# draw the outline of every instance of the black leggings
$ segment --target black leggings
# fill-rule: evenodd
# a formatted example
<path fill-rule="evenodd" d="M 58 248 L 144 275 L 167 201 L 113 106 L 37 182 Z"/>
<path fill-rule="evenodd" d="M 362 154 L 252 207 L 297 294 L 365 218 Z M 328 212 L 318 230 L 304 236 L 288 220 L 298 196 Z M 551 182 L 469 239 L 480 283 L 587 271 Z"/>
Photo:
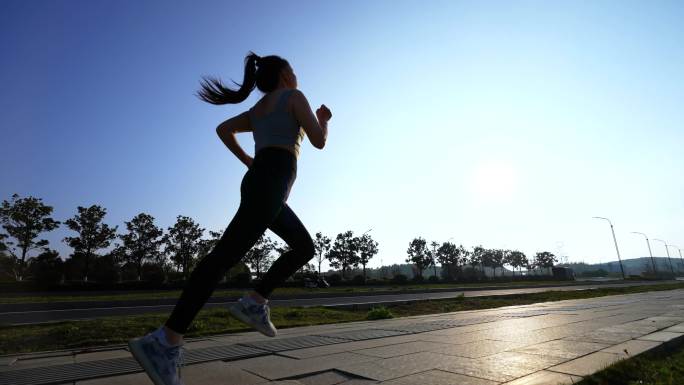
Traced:
<path fill-rule="evenodd" d="M 286 203 L 291 188 L 296 176 L 296 157 L 288 150 L 270 147 L 262 149 L 256 154 L 252 165 L 243 178 L 241 185 L 241 202 L 237 212 L 213 250 L 200 261 L 193 271 L 170 317 L 166 322 L 167 327 L 178 333 L 185 333 L 196 315 L 211 295 L 219 281 L 229 269 L 239 262 L 268 228 L 286 242 L 291 249 L 275 261 L 254 290 L 267 299 L 274 289 L 310 260 L 314 255 L 314 244 L 308 231 Z"/>

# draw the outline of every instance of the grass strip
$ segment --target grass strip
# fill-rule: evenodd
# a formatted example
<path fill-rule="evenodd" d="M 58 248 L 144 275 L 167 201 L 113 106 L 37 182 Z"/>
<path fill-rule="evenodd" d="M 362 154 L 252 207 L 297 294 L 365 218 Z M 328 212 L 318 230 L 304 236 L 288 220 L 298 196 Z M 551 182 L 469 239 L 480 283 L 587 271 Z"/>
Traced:
<path fill-rule="evenodd" d="M 426 284 L 404 285 L 372 286 L 351 286 L 333 287 L 325 289 L 291 288 L 278 288 L 274 291 L 274 295 L 289 295 L 335 293 L 369 293 L 381 291 L 406 291 L 415 290 L 460 288 L 469 287 L 488 287 L 500 285 L 511 288 L 544 285 L 569 286 L 575 284 L 562 281 L 521 281 L 517 282 L 493 282 L 461 284 Z M 181 290 L 164 290 L 153 292 L 135 292 L 116 294 L 63 295 L 56 294 L 37 296 L 19 294 L 0 296 L 0 304 L 29 303 L 69 302 L 78 301 L 118 301 L 148 299 L 158 299 L 179 298 Z M 233 289 L 219 289 L 214 292 L 213 297 L 226 297 L 241 296 L 245 290 Z"/>
<path fill-rule="evenodd" d="M 149 314 L 145 315 L 106 317 L 92 320 L 68 321 L 45 324 L 10 326 L 0 327 L 0 354 L 9 354 L 64 349 L 72 349 L 124 343 L 131 338 L 142 335 L 156 328 L 166 320 L 167 314 Z M 505 306 L 522 305 L 553 301 L 592 298 L 613 295 L 680 289 L 684 288 L 684 283 L 606 288 L 572 291 L 551 291 L 535 293 L 467 298 L 463 296 L 447 299 L 417 301 L 406 304 L 385 305 L 394 317 L 434 314 L 459 311 L 496 308 Z M 367 310 L 340 309 L 320 307 L 274 307 L 272 311 L 272 322 L 279 328 L 360 321 L 370 318 Z M 186 334 L 188 338 L 246 331 L 251 330 L 230 316 L 228 310 L 220 308 L 201 311 Z"/>
<path fill-rule="evenodd" d="M 639 355 L 619 362 L 603 370 L 585 378 L 575 385 L 634 385 L 638 384 L 659 385 L 680 385 L 684 383 L 684 343 L 677 346 L 669 346 L 644 353 Z"/>

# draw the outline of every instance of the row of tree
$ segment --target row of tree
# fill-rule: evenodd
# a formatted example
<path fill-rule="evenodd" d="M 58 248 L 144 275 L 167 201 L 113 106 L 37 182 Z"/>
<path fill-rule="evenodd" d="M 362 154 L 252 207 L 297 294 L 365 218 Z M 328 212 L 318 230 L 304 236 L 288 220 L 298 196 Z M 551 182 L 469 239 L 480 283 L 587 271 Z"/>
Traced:
<path fill-rule="evenodd" d="M 97 204 L 89 207 L 77 207 L 77 213 L 63 223 L 76 234 L 63 239 L 73 250 L 72 258 L 79 257 L 80 279 L 86 281 L 98 259 L 105 257 L 120 266 L 126 266 L 135 270 L 137 279 L 141 279 L 146 264 L 152 264 L 160 268 L 165 278 L 174 268 L 184 278 L 188 277 L 196 262 L 212 250 L 221 237 L 221 232 L 209 231 L 209 238 L 203 238 L 205 231 L 190 217 L 178 215 L 174 225 L 164 230 L 156 225 L 151 215 L 142 212 L 125 223 L 126 231 L 118 235 L 118 226 L 111 227 L 103 221 L 107 210 Z M 49 248 L 49 241 L 39 238 L 42 233 L 57 229 L 62 223 L 51 217 L 53 208 L 43 203 L 41 199 L 30 196 L 23 198 L 14 193 L 10 201 L 5 200 L 0 207 L 0 222 L 5 232 L 0 234 L 0 267 L 12 272 L 16 280 L 22 280 L 26 272 L 27 262 L 36 251 L 40 253 L 35 260 L 48 270 L 60 262 L 58 254 Z M 487 249 L 477 245 L 471 251 L 449 242 L 432 242 L 429 249 L 425 239 L 419 237 L 412 240 L 407 250 L 407 262 L 415 265 L 418 276 L 422 277 L 424 271 L 432 266 L 435 277 L 439 263 L 446 277 L 452 278 L 458 275 L 464 266 L 479 267 L 484 274 L 484 268 L 501 269 L 502 274 L 506 265 L 519 270 L 551 267 L 557 260 L 550 252 L 538 252 L 530 262 L 524 253 L 515 250 Z M 378 252 L 378 243 L 367 233 L 357 236 L 350 230 L 338 234 L 333 240 L 319 232 L 315 234 L 314 244 L 316 254 L 314 260 L 320 275 L 322 262 L 327 260 L 332 268 L 340 270 L 343 278 L 353 269 L 362 267 L 363 279 L 366 280 L 366 268 L 370 261 Z M 243 260 L 259 278 L 267 271 L 277 255 L 287 251 L 289 247 L 263 235 L 248 252 Z M 315 271 L 316 267 L 308 264 L 303 269 Z"/>
<path fill-rule="evenodd" d="M 75 236 L 67 236 L 62 240 L 73 249 L 72 257 L 78 257 L 82 271 L 81 279 L 87 281 L 96 260 L 101 257 L 107 257 L 114 260 L 118 264 L 134 267 L 137 272 L 137 279 L 141 278 L 144 265 L 150 263 L 157 265 L 166 273 L 175 268 L 186 279 L 198 259 L 210 252 L 222 234 L 209 230 L 210 239 L 203 239 L 205 230 L 187 216 L 178 215 L 175 224 L 164 231 L 154 223 L 154 217 L 145 213 L 138 214 L 129 221 L 125 221 L 126 233 L 117 234 L 118 226 L 112 227 L 103 222 L 107 210 L 97 204 L 89 207 L 78 207 L 75 215 L 64 222 L 68 229 L 75 232 Z M 0 234 L 0 254 L 10 254 L 2 259 L 4 270 L 11 271 L 17 281 L 21 281 L 26 273 L 31 254 L 39 253 L 40 258 L 36 262 L 53 260 L 58 257 L 58 253 L 50 249 L 47 239 L 39 239 L 41 234 L 57 229 L 62 223 L 51 217 L 53 208 L 44 204 L 41 199 L 33 197 L 21 198 L 15 193 L 10 201 L 5 200 L 0 207 L 0 222 L 5 232 Z"/>
<path fill-rule="evenodd" d="M 525 254 L 517 250 L 497 249 L 490 249 L 477 246 L 470 251 L 461 245 L 457 246 L 447 241 L 440 244 L 435 241 L 431 242 L 432 249 L 428 248 L 426 239 L 419 237 L 411 241 L 407 250 L 407 263 L 413 263 L 416 267 L 418 276 L 422 277 L 424 271 L 430 267 L 434 268 L 434 275 L 437 276 L 437 264 L 441 265 L 446 277 L 452 278 L 458 275 L 464 266 L 480 267 L 483 273 L 485 267 L 492 268 L 496 277 L 496 269 L 500 268 L 503 277 L 505 266 L 511 266 L 513 271 L 518 270 L 522 276 L 522 267 L 531 270 L 538 268 L 552 268 L 557 260 L 555 255 L 546 251 L 536 253 L 533 259 L 529 260 Z"/>
<path fill-rule="evenodd" d="M 154 217 L 145 213 L 138 214 L 129 221 L 125 221 L 126 233 L 118 234 L 118 226 L 112 227 L 104 222 L 106 209 L 98 205 L 87 207 L 78 206 L 76 215 L 62 222 L 76 234 L 63 239 L 73 250 L 72 259 L 77 258 L 82 272 L 80 279 L 87 281 L 96 261 L 104 256 L 117 264 L 135 268 L 139 281 L 146 264 L 152 264 L 161 268 L 166 276 L 174 267 L 186 279 L 197 262 L 212 250 L 221 237 L 221 233 L 209 230 L 209 239 L 203 238 L 205 230 L 190 217 L 178 215 L 175 224 L 164 231 L 154 223 Z M 15 193 L 9 201 L 5 200 L 0 207 L 0 222 L 5 232 L 0 234 L 0 256 L 4 271 L 11 271 L 17 281 L 21 281 L 26 274 L 29 260 L 42 265 L 41 269 L 48 271 L 60 263 L 58 253 L 50 248 L 47 239 L 39 239 L 42 234 L 56 229 L 63 223 L 51 217 L 54 208 L 43 203 L 40 198 L 30 197 L 21 198 Z M 364 270 L 369 261 L 378 251 L 378 243 L 366 234 L 356 238 L 351 230 L 337 235 L 334 242 L 319 232 L 316 236 L 315 243 L 319 275 L 323 260 L 327 259 L 333 267 L 346 271 L 353 267 L 363 266 Z M 256 274 L 259 279 L 275 259 L 274 253 L 283 254 L 289 247 L 262 235 L 254 246 L 248 251 L 243 260 Z M 315 266 L 307 265 L 304 269 L 313 270 Z"/>

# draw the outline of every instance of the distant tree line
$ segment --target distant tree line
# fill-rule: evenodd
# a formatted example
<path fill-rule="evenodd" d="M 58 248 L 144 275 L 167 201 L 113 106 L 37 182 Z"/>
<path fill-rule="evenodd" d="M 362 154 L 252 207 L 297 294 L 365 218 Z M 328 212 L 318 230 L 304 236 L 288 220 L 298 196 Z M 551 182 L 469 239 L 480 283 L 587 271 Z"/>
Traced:
<path fill-rule="evenodd" d="M 535 272 L 539 269 L 550 269 L 557 261 L 556 255 L 546 251 L 537 252 L 531 261 L 522 251 L 503 249 L 491 249 L 485 248 L 480 245 L 468 250 L 462 245 L 457 245 L 448 241 L 441 244 L 435 241 L 430 243 L 432 249 L 428 248 L 426 239 L 418 236 L 409 243 L 406 262 L 414 264 L 417 276 L 419 280 L 423 278 L 423 273 L 431 267 L 433 268 L 433 277 L 437 278 L 437 264 L 441 265 L 442 278 L 450 280 L 463 276 L 464 268 L 469 267 L 473 272 L 478 270 L 481 276 L 485 276 L 485 268 L 490 268 L 496 278 L 497 269 L 503 277 L 505 267 L 509 265 L 514 275 L 516 270 L 522 275 L 522 269 Z"/>
<path fill-rule="evenodd" d="M 0 222 L 3 230 L 0 234 L 0 279 L 21 281 L 27 279 L 43 283 L 56 283 L 62 281 L 77 281 L 118 282 L 125 280 L 166 282 L 187 279 L 197 262 L 211 251 L 221 237 L 221 232 L 209 231 L 207 238 L 203 228 L 190 217 L 178 215 L 174 224 L 166 229 L 158 227 L 153 216 L 143 212 L 124 222 L 125 230 L 105 223 L 106 209 L 98 205 L 87 207 L 78 206 L 73 216 L 61 222 L 52 218 L 53 208 L 43 203 L 40 198 L 14 196 L 0 205 Z M 409 243 L 406 262 L 412 264 L 415 278 L 422 280 L 425 272 L 431 270 L 433 279 L 438 279 L 438 264 L 442 279 L 452 280 L 464 277 L 464 273 L 485 275 L 485 267 L 503 275 L 507 265 L 522 276 L 522 270 L 535 271 L 552 267 L 557 260 L 551 252 L 538 252 L 530 261 L 524 253 L 516 250 L 488 249 L 478 245 L 470 250 L 450 242 L 431 242 L 429 248 L 426 239 L 419 237 Z M 339 280 L 366 281 L 368 264 L 379 251 L 378 244 L 368 233 L 357 236 L 350 230 L 338 234 L 332 239 L 319 232 L 315 234 L 314 242 L 316 254 L 312 262 L 300 269 L 299 274 L 321 274 L 321 266 L 326 259 L 332 268 L 339 270 Z M 242 263 L 230 270 L 225 280 L 237 279 L 244 283 L 253 277 L 259 279 L 278 256 L 288 250 L 288 246 L 263 235 L 247 253 Z M 74 233 L 62 239 L 73 251 L 64 261 L 41 235 L 59 228 L 62 224 Z M 403 275 L 394 270 L 393 275 Z"/>

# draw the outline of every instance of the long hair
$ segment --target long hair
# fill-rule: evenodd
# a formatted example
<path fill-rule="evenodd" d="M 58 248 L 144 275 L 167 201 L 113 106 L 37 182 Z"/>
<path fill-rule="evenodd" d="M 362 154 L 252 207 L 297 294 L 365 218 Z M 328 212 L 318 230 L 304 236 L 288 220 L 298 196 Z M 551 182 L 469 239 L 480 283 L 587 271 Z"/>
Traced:
<path fill-rule="evenodd" d="M 250 51 L 245 60 L 244 76 L 242 84 L 235 83 L 240 89 L 233 90 L 225 86 L 220 79 L 211 77 L 203 77 L 200 82 L 201 88 L 196 94 L 201 100 L 216 105 L 240 103 L 248 97 L 255 87 L 265 93 L 275 90 L 278 85 L 281 71 L 289 65 L 286 60 L 278 56 L 273 55 L 261 57 Z"/>

